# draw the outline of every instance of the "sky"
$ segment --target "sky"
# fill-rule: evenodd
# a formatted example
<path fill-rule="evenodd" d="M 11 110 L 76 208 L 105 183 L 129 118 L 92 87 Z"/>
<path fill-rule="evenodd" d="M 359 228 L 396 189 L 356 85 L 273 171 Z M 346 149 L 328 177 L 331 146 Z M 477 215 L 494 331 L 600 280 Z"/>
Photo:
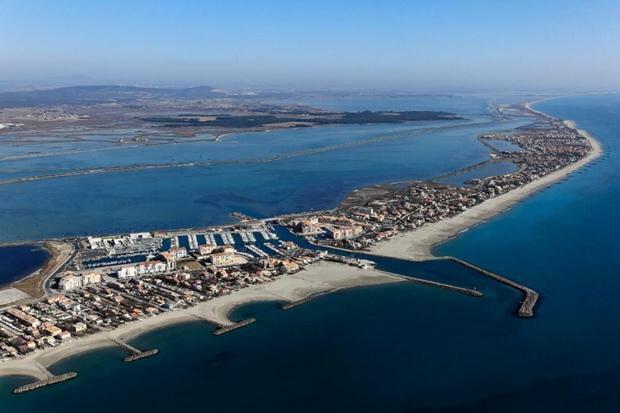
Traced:
<path fill-rule="evenodd" d="M 260 88 L 300 89 L 342 89 L 424 91 L 477 90 L 583 90 L 620 89 L 620 0 L 530 0 L 508 1 L 469 0 L 457 1 L 439 0 L 269 1 L 113 0 L 67 1 L 0 0 L 0 88 L 73 84 L 130 84 L 156 86 L 178 86 L 207 85 L 229 89 Z"/>

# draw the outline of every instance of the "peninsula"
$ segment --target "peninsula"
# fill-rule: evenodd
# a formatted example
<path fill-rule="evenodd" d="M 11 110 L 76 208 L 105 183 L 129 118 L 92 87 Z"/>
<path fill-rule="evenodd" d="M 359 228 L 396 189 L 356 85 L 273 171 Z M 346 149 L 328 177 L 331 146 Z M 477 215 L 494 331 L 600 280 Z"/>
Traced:
<path fill-rule="evenodd" d="M 476 297 L 483 296 L 479 291 L 436 282 L 391 274 L 375 269 L 372 261 L 349 256 L 349 252 L 358 251 L 413 260 L 434 259 L 431 252 L 433 246 L 510 207 L 513 203 L 562 178 L 598 157 L 602 151 L 597 141 L 572 123 L 552 118 L 523 105 L 517 108 L 530 114 L 534 120 L 533 126 L 508 133 L 479 136 L 480 141 L 492 148 L 491 160 L 508 160 L 519 166 L 518 171 L 510 174 L 474 180 L 461 188 L 427 181 L 359 189 L 351 194 L 341 206 L 330 211 L 297 214 L 260 220 L 238 214 L 239 223 L 231 226 L 99 236 L 46 241 L 54 243 L 52 263 L 35 280 L 33 290 L 26 291 L 18 285 L 10 287 L 23 293 L 0 304 L 0 370 L 0 375 L 22 374 L 36 377 L 40 382 L 15 391 L 22 392 L 75 377 L 73 373 L 55 377 L 46 367 L 65 357 L 103 346 L 120 345 L 131 353 L 124 361 L 132 361 L 157 354 L 157 349 L 142 351 L 127 344 L 128 340 L 147 330 L 186 320 L 203 320 L 217 325 L 217 335 L 251 324 L 254 319 L 237 322 L 227 316 L 233 308 L 251 301 L 281 301 L 290 309 L 319 294 L 350 287 L 408 280 Z M 531 318 L 538 296 L 535 291 L 507 278 L 450 256 L 456 262 L 525 294 L 517 315 Z M 314 244 L 316 248 L 305 248 L 294 242 L 280 239 L 275 227 L 284 224 Z M 495 146 L 500 141 L 513 143 L 518 150 L 502 150 Z"/>

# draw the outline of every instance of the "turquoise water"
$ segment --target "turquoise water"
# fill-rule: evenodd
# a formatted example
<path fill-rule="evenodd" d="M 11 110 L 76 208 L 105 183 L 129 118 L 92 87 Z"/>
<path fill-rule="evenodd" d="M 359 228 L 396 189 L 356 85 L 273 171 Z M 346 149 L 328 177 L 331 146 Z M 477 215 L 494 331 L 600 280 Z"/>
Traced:
<path fill-rule="evenodd" d="M 479 299 L 407 283 L 349 290 L 321 297 L 305 305 L 284 312 L 274 303 L 261 303 L 239 308 L 234 315 L 238 320 L 253 314 L 259 320 L 253 325 L 222 336 L 213 336 L 209 324 L 195 322 L 149 333 L 135 340 L 136 346 L 161 348 L 160 355 L 129 365 L 122 363 L 120 349 L 92 352 L 60 362 L 51 369 L 57 372 L 76 370 L 81 376 L 70 382 L 15 397 L 7 392 L 24 378 L 0 379 L 0 399 L 3 408 L 16 413 L 37 411 L 60 401 L 66 412 L 140 411 L 167 412 L 174 409 L 246 412 L 302 411 L 489 412 L 617 412 L 620 400 L 617 388 L 620 383 L 620 332 L 616 323 L 620 314 L 617 235 L 620 228 L 616 211 L 620 195 L 620 173 L 618 151 L 620 144 L 620 95 L 568 98 L 538 104 L 538 109 L 575 121 L 603 141 L 606 153 L 599 161 L 514 207 L 510 211 L 440 247 L 437 252 L 459 256 L 532 286 L 543 295 L 536 318 L 527 320 L 513 317 L 518 294 L 498 284 L 477 278 L 470 272 L 438 262 L 414 266 L 393 260 L 382 264 L 397 272 L 459 280 L 463 286 L 477 285 L 486 295 Z"/>

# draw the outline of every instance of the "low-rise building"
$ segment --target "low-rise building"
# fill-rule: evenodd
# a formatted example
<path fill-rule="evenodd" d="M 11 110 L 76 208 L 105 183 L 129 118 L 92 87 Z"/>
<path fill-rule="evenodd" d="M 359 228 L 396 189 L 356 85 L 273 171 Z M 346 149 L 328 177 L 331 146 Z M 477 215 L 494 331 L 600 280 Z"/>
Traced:
<path fill-rule="evenodd" d="M 41 321 L 34 317 L 16 308 L 8 308 L 5 312 L 22 323 L 30 327 L 37 328 L 41 325 Z"/>
<path fill-rule="evenodd" d="M 167 271 L 171 271 L 177 268 L 177 260 L 174 255 L 169 252 L 164 252 L 160 254 L 160 256 L 166 265 L 166 267 Z"/>
<path fill-rule="evenodd" d="M 51 323 L 44 323 L 42 327 L 45 332 L 50 336 L 59 336 L 62 332 L 62 330 L 53 324 Z"/>
<path fill-rule="evenodd" d="M 230 246 L 225 246 L 219 248 L 215 250 L 211 253 L 210 258 L 211 263 L 215 266 L 222 266 L 234 264 L 235 260 L 235 249 Z"/>
<path fill-rule="evenodd" d="M 350 239 L 355 238 L 362 234 L 363 230 L 361 226 L 354 225 L 352 226 L 329 227 L 327 230 L 329 236 L 335 240 L 339 240 Z"/>
<path fill-rule="evenodd" d="M 200 245 L 198 251 L 201 256 L 205 256 L 211 253 L 216 249 L 217 249 L 217 245 L 211 244 L 208 244 L 204 245 Z"/>
<path fill-rule="evenodd" d="M 76 322 L 72 327 L 72 328 L 75 333 L 79 333 L 84 332 L 87 330 L 87 327 L 85 323 L 81 322 Z"/>
<path fill-rule="evenodd" d="M 169 249 L 168 253 L 169 253 L 177 260 L 183 259 L 188 257 L 188 253 L 186 248 L 184 247 L 173 247 Z"/>

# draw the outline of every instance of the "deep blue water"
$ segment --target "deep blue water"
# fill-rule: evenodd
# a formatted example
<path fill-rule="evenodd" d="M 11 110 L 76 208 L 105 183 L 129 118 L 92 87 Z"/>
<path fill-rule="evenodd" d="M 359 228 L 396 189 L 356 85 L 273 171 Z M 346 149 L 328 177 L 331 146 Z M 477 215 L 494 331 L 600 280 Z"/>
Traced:
<path fill-rule="evenodd" d="M 8 246 L 0 247 L 0 287 L 11 283 L 31 273 L 43 265 L 50 255 L 46 250 L 36 245 L 19 245 L 17 246 Z"/>
<path fill-rule="evenodd" d="M 67 412 L 128 411 L 168 412 L 175 409 L 243 412 L 310 411 L 481 412 L 617 412 L 620 405 L 620 346 L 620 301 L 616 298 L 620 287 L 617 207 L 620 195 L 620 173 L 618 151 L 620 144 L 620 95 L 560 99 L 539 104 L 537 108 L 566 119 L 573 119 L 604 142 L 605 157 L 564 181 L 522 202 L 506 213 L 438 248 L 438 253 L 459 256 L 532 286 L 543 295 L 536 318 L 527 320 L 514 317 L 518 293 L 442 262 L 413 265 L 390 260 L 378 264 L 393 271 L 438 278 L 480 288 L 486 296 L 474 298 L 408 283 L 342 291 L 282 312 L 275 303 L 261 303 L 240 308 L 234 313 L 238 320 L 253 314 L 259 321 L 249 327 L 221 336 L 212 336 L 210 325 L 196 322 L 149 333 L 136 339 L 136 346 L 161 348 L 161 355 L 128 365 L 122 362 L 120 349 L 93 352 L 66 360 L 52 367 L 57 372 L 76 370 L 81 376 L 70 382 L 20 396 L 9 395 L 10 388 L 26 379 L 0 379 L 0 399 L 3 408 L 16 413 L 38 411 L 59 401 Z"/>

